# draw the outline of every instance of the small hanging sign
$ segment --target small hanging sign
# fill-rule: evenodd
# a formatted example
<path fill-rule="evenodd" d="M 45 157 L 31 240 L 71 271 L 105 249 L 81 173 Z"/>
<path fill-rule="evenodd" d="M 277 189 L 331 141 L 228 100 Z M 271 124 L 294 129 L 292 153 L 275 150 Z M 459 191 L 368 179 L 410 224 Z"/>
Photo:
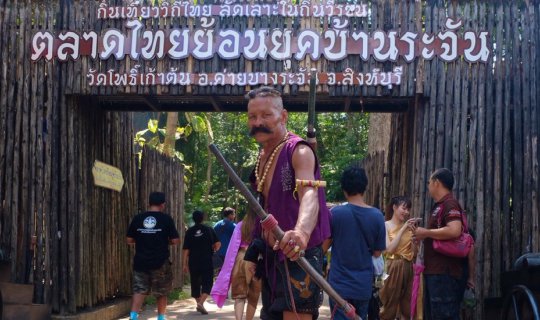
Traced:
<path fill-rule="evenodd" d="M 92 170 L 94 180 L 94 184 L 97 186 L 114 190 L 119 192 L 123 189 L 124 180 L 121 172 L 118 168 L 114 167 L 102 162 L 95 160 Z"/>

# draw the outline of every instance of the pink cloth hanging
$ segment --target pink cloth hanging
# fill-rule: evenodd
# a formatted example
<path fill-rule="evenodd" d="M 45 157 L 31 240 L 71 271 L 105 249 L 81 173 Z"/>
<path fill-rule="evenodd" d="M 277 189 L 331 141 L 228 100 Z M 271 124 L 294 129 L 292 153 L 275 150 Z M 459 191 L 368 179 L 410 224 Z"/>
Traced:
<path fill-rule="evenodd" d="M 217 278 L 213 286 L 211 291 L 211 295 L 213 299 L 216 303 L 219 308 L 222 308 L 227 298 L 231 282 L 231 277 L 234 266 L 235 261 L 242 241 L 242 236 L 241 231 L 242 221 L 236 225 L 228 247 L 223 265 Z"/>

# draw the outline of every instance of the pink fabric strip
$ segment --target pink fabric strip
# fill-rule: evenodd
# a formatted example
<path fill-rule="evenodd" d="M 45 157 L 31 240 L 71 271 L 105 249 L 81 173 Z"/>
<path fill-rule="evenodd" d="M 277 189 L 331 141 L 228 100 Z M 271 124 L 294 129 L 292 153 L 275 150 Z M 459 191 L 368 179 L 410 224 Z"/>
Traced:
<path fill-rule="evenodd" d="M 241 231 L 242 222 L 239 222 L 235 228 L 228 247 L 223 265 L 217 278 L 213 286 L 211 291 L 211 295 L 213 299 L 216 303 L 219 308 L 222 308 L 227 298 L 231 282 L 231 278 L 232 272 L 238 251 L 242 242 Z"/>

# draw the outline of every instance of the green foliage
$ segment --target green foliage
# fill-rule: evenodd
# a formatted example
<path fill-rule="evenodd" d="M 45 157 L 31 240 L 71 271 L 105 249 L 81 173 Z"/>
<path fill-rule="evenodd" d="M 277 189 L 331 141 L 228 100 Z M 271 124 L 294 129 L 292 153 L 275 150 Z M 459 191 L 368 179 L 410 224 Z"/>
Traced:
<path fill-rule="evenodd" d="M 166 113 L 163 113 L 160 117 L 160 119 L 148 119 L 147 129 L 140 130 L 135 134 L 134 143 L 141 148 L 141 150 L 138 152 L 139 160 L 142 156 L 142 148 L 146 145 L 155 149 L 163 153 L 164 145 L 164 141 L 166 134 L 166 130 L 164 127 L 166 119 Z M 187 140 L 188 136 L 193 132 L 192 123 L 187 123 L 186 125 L 177 127 L 175 138 L 177 142 L 181 139 Z M 184 155 L 177 150 L 174 153 L 174 157 L 184 163 Z M 204 119 L 199 119 L 199 115 L 194 117 L 198 129 L 204 130 L 206 125 L 201 129 L 200 121 L 204 121 Z"/>
<path fill-rule="evenodd" d="M 369 115 L 364 113 L 322 113 L 317 115 L 317 125 L 316 123 L 318 147 L 317 153 L 321 167 L 321 173 L 322 177 L 327 183 L 326 193 L 327 201 L 332 202 L 340 201 L 344 198 L 341 190 L 339 181 L 344 168 L 351 164 L 364 158 L 367 154 L 367 147 L 369 120 Z M 288 128 L 301 136 L 305 136 L 307 117 L 307 113 L 291 113 L 289 117 Z"/>
<path fill-rule="evenodd" d="M 339 183 L 340 174 L 346 166 L 365 157 L 367 153 L 367 138 L 369 119 L 368 114 L 350 113 L 326 113 L 318 115 L 317 131 L 318 143 L 318 154 L 323 178 L 328 184 L 326 191 L 328 201 L 341 201 L 343 197 Z M 189 219 L 191 213 L 196 207 L 208 213 L 207 221 L 211 224 L 220 219 L 220 212 L 223 207 L 228 206 L 236 207 L 241 213 L 246 208 L 246 202 L 238 193 L 220 165 L 214 165 L 212 169 L 212 180 L 209 184 L 204 178 L 207 162 L 208 151 L 205 144 L 206 139 L 195 139 L 183 152 L 186 156 L 186 162 L 193 164 L 193 171 L 186 196 L 186 213 Z M 245 113 L 211 113 L 208 118 L 215 133 L 214 142 L 243 181 L 248 181 L 249 175 L 255 164 L 259 145 L 248 135 L 247 124 L 247 118 Z M 288 129 L 300 135 L 305 136 L 307 113 L 289 113 Z M 206 203 L 203 197 L 207 188 L 212 188 Z"/>
<path fill-rule="evenodd" d="M 150 132 L 155 134 L 157 132 L 158 128 L 158 120 L 156 120 L 150 119 L 148 123 L 148 129 Z"/>
<path fill-rule="evenodd" d="M 201 116 L 194 113 L 186 113 L 185 115 L 187 120 L 190 122 L 191 126 L 195 132 L 199 133 L 207 131 L 207 127 L 205 119 L 206 118 L 205 116 Z"/>
<path fill-rule="evenodd" d="M 193 210 L 200 209 L 207 213 L 207 221 L 211 224 L 220 219 L 220 211 L 227 206 L 242 208 L 246 206 L 243 199 L 234 188 L 223 169 L 216 162 L 213 155 L 210 155 L 213 162 L 211 174 L 211 181 L 206 181 L 206 174 L 209 152 L 207 147 L 209 142 L 208 136 L 197 135 L 197 139 L 191 139 L 188 144 L 182 145 L 181 150 L 185 155 L 186 162 L 192 164 L 194 173 L 188 176 L 185 213 L 188 218 L 187 222 L 191 223 L 190 215 Z M 247 133 L 247 118 L 245 113 L 211 113 L 206 116 L 211 125 L 210 127 L 213 132 L 212 142 L 217 146 L 238 174 L 246 181 L 256 159 L 257 144 Z M 204 196 L 211 188 L 206 202 Z"/>

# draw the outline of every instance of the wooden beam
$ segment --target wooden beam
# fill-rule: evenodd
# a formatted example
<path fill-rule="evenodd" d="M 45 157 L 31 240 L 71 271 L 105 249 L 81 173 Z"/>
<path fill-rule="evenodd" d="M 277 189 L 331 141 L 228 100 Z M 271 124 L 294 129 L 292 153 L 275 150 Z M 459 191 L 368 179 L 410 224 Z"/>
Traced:
<path fill-rule="evenodd" d="M 351 99 L 350 96 L 346 96 L 348 97 L 345 97 L 344 104 L 344 112 L 348 113 L 350 110 L 351 103 Z"/>
<path fill-rule="evenodd" d="M 99 104 L 104 110 L 133 111 L 145 111 L 168 112 L 178 111 L 213 112 L 244 112 L 246 109 L 246 102 L 243 96 L 238 95 L 219 98 L 209 95 L 200 95 L 196 96 L 190 95 L 177 96 L 161 95 L 157 101 L 155 95 L 119 95 L 115 96 L 99 96 L 98 100 Z M 374 97 L 370 98 L 364 97 L 360 98 L 352 96 L 350 97 L 331 97 L 323 94 L 317 96 L 317 112 L 405 112 L 414 102 L 414 97 Z M 307 112 L 307 95 L 299 95 L 297 96 L 284 96 L 283 101 L 284 105 L 289 112 Z"/>
<path fill-rule="evenodd" d="M 155 97 L 150 95 L 144 95 L 142 96 L 141 96 L 145 103 L 153 110 L 157 112 L 160 112 L 161 110 L 160 104 L 159 103 Z"/>
<path fill-rule="evenodd" d="M 208 96 L 209 100 L 213 107 L 215 111 L 220 112 L 222 112 L 223 111 L 221 106 L 219 102 L 212 96 Z"/>

